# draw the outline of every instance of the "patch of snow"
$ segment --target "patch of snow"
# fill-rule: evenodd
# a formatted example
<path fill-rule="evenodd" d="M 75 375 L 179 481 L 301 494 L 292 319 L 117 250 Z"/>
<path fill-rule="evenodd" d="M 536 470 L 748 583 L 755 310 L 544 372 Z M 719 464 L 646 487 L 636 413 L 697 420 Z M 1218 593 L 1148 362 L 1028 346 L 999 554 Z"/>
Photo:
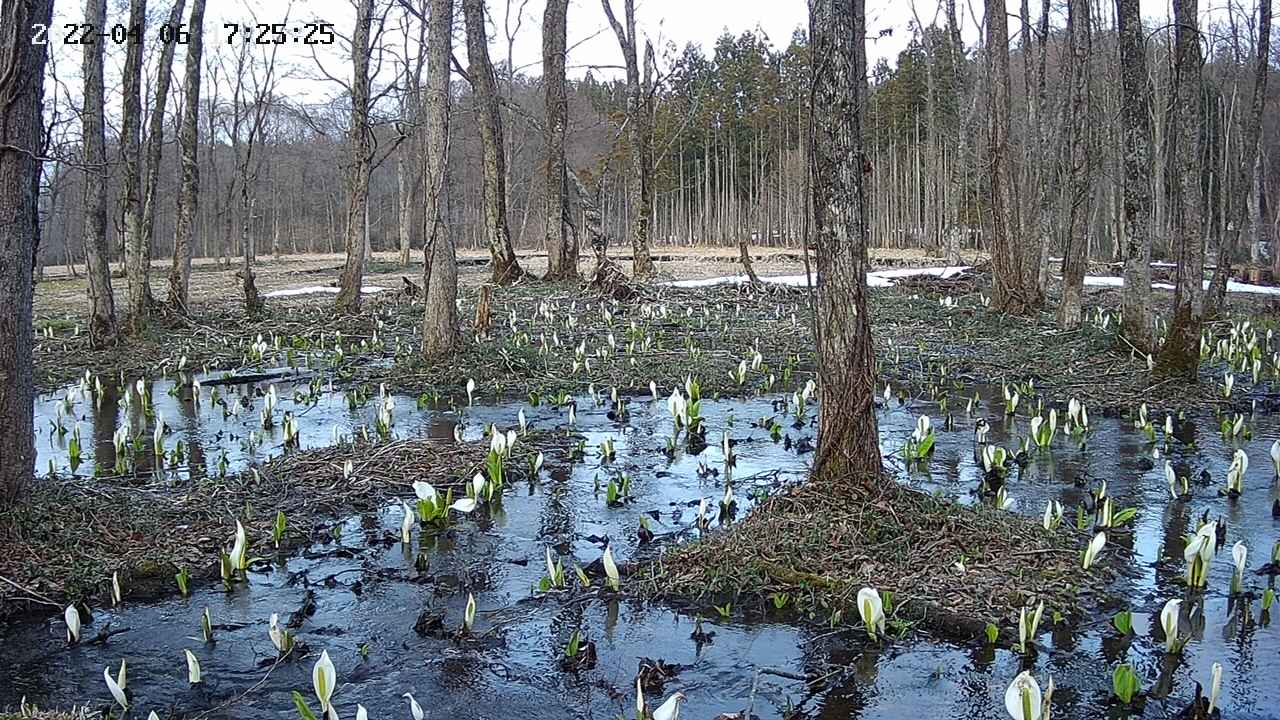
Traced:
<path fill-rule="evenodd" d="M 331 294 L 336 295 L 340 289 L 336 287 L 326 286 L 308 286 L 304 287 L 275 290 L 264 294 L 264 298 L 274 298 L 302 296 L 316 294 Z M 362 294 L 374 294 L 385 291 L 387 288 L 379 286 L 362 286 L 361 291 Z"/>
<path fill-rule="evenodd" d="M 909 268 L 874 271 L 867 274 L 867 287 L 875 288 L 892 287 L 894 279 L 921 276 L 930 276 L 948 279 L 957 276 L 970 269 L 969 265 L 927 268 Z M 750 279 L 743 275 L 735 275 L 700 279 L 672 281 L 664 284 L 672 287 L 683 288 L 698 288 L 732 284 L 733 285 L 747 283 Z M 808 282 L 805 274 L 797 275 L 765 276 L 760 278 L 761 282 L 796 287 L 806 287 Z"/>
<path fill-rule="evenodd" d="M 1280 287 L 1264 286 L 1232 281 L 1228 281 L 1228 292 L 1271 295 L 1280 296 Z M 1085 286 L 1108 287 L 1123 287 L 1124 282 L 1122 277 L 1108 276 L 1085 276 L 1084 281 Z M 1171 291 L 1175 289 L 1173 285 L 1168 283 L 1157 282 L 1152 285 L 1153 289 L 1169 290 Z M 1209 286 L 1209 281 L 1205 281 L 1203 287 L 1207 290 Z"/>

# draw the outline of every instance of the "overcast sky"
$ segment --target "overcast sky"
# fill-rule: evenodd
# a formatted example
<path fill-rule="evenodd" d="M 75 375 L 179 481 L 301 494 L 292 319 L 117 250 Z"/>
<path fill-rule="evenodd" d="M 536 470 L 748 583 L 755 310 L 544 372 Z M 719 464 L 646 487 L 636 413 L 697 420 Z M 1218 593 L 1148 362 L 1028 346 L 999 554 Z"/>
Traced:
<path fill-rule="evenodd" d="M 724 32 L 762 31 L 778 49 L 785 47 L 796 29 L 808 27 L 806 0 L 637 0 L 636 12 L 641 35 L 653 42 L 660 54 L 669 41 L 678 48 L 697 42 L 710 56 L 715 39 Z M 245 21 L 256 15 L 257 22 L 272 23 L 288 19 L 291 27 L 317 17 L 333 23 L 339 33 L 349 35 L 356 16 L 350 0 L 208 0 L 205 33 L 207 54 L 228 45 L 223 22 Z M 487 0 L 490 21 L 491 51 L 495 63 L 507 59 L 506 31 L 519 27 L 513 47 L 513 65 L 528 75 L 540 74 L 542 0 Z M 590 67 L 621 65 L 618 45 L 598 0 L 571 0 L 568 17 L 569 75 L 580 78 Z M 884 30 L 893 34 L 867 42 L 870 64 L 882 57 L 892 61 L 910 39 L 910 26 L 916 14 L 925 25 L 943 21 L 937 0 L 867 0 L 868 34 L 875 38 Z M 281 58 L 293 67 L 293 75 L 283 86 L 298 100 L 318 101 L 341 93 L 337 84 L 323 80 L 308 49 L 291 43 L 282 48 Z M 79 95 L 80 47 L 62 45 L 57 29 L 64 23 L 80 21 L 83 4 L 77 0 L 59 2 L 51 39 L 59 56 L 59 73 L 72 97 Z M 982 12 L 982 0 L 958 0 L 957 7 L 967 44 L 975 43 Z M 318 53 L 328 73 L 346 80 L 350 73 L 350 60 L 337 48 L 321 48 Z M 108 24 L 123 23 L 127 18 L 127 1 L 111 0 Z M 109 46 L 108 75 L 117 74 L 123 62 L 123 47 Z M 1167 14 L 1167 2 L 1143 0 L 1144 15 L 1161 18 Z M 1011 12 L 1010 31 L 1015 43 L 1020 27 L 1017 17 L 1019 0 L 1007 0 Z M 170 7 L 169 0 L 151 0 L 152 14 L 158 16 Z M 460 32 L 454 53 L 466 58 Z M 393 29 L 386 42 L 404 47 Z M 174 70 L 178 73 L 185 54 L 180 48 Z M 623 0 L 611 0 L 621 19 Z M 619 71 L 597 68 L 596 77 Z M 150 31 L 154 33 L 162 21 L 154 20 Z M 390 82 L 389 68 L 380 80 Z"/>

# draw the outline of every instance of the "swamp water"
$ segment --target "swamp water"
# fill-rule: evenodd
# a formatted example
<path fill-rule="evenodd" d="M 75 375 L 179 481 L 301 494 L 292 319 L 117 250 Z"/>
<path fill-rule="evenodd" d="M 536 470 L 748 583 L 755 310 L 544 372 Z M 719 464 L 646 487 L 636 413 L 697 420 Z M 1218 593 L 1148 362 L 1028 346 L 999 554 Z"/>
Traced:
<path fill-rule="evenodd" d="M 134 716 L 297 718 L 290 695 L 296 689 L 314 705 L 310 668 L 321 650 L 327 650 L 339 673 L 335 705 L 345 719 L 362 703 L 373 718 L 409 718 L 408 691 L 433 718 L 608 718 L 634 716 L 634 679 L 639 658 L 660 659 L 679 668 L 650 706 L 678 689 L 688 696 L 681 717 L 709 719 L 750 707 L 759 717 L 884 718 L 1004 718 L 1004 689 L 1023 668 L 1056 682 L 1054 718 L 1124 717 L 1110 699 L 1111 671 L 1120 661 L 1133 664 L 1148 692 L 1159 682 L 1169 697 L 1146 702 L 1141 717 L 1173 717 L 1189 703 L 1197 680 L 1207 686 L 1213 662 L 1222 662 L 1224 718 L 1280 718 L 1280 628 L 1259 621 L 1259 602 L 1229 601 L 1230 545 L 1240 540 L 1250 548 L 1246 587 L 1259 596 L 1269 580 L 1251 571 L 1268 560 L 1280 527 L 1270 510 L 1279 490 L 1266 452 L 1280 428 L 1274 415 L 1250 419 L 1254 439 L 1241 445 L 1252 458 L 1241 500 L 1218 497 L 1235 445 L 1223 440 L 1210 416 L 1182 423 L 1166 454 L 1193 483 L 1191 500 L 1170 501 L 1160 459 L 1150 464 L 1153 444 L 1128 421 L 1095 416 L 1085 450 L 1060 433 L 1052 448 L 1009 477 L 1010 510 L 1038 518 L 1049 499 L 1060 500 L 1071 523 L 1076 505 L 1104 478 L 1118 507 L 1138 507 L 1131 534 L 1112 533 L 1101 561 L 1124 569 L 1112 589 L 1134 616 L 1134 639 L 1121 643 L 1108 622 L 1112 608 L 1072 632 L 1054 630 L 1049 609 L 1038 639 L 1041 649 L 1030 662 L 1011 651 L 917 637 L 872 648 L 856 626 L 840 632 L 782 619 L 720 617 L 710 606 L 701 613 L 709 639 L 694 640 L 695 617 L 688 611 L 589 594 L 537 593 L 549 544 L 569 568 L 597 561 L 608 536 L 620 563 L 651 556 L 664 544 L 695 538 L 694 516 L 700 497 L 717 506 L 724 479 L 699 473 L 699 465 L 722 468 L 721 431 L 737 440 L 734 490 L 742 517 L 755 495 L 804 478 L 811 454 L 797 454 L 751 423 L 762 416 L 778 416 L 792 440 L 815 435 L 812 423 L 798 431 L 772 405 L 778 395 L 750 400 L 703 401 L 709 447 L 696 457 L 681 453 L 669 462 L 663 451 L 672 424 L 664 403 L 634 397 L 628 424 L 615 423 L 587 397 L 579 397 L 576 431 L 586 437 L 586 461 L 544 472 L 538 483 L 510 482 L 500 510 L 456 519 L 449 530 L 421 547 L 430 569 L 417 572 L 414 549 L 380 541 L 399 532 L 400 507 L 341 521 L 338 537 L 276 563 L 257 563 L 231 594 L 218 585 L 196 587 L 190 597 L 96 609 L 87 637 L 105 627 L 130 629 L 101 644 L 66 648 L 60 618 L 0 625 L 0 708 L 16 706 L 23 697 L 42 707 L 112 704 L 101 671 L 127 658 Z M 188 389 L 170 395 L 164 381 L 149 390 L 170 431 L 166 448 L 183 439 L 186 452 L 177 474 L 238 470 L 281 449 L 279 427 L 253 449 L 244 443 L 257 424 L 267 382 L 220 386 L 222 398 L 243 404 L 237 417 L 215 409 L 193 410 Z M 904 483 L 973 503 L 982 469 L 974 460 L 972 420 L 957 412 L 957 430 L 943 431 L 935 403 L 917 400 L 879 411 L 883 452 L 897 452 L 922 413 L 934 415 L 938 444 L 926 471 L 905 471 L 896 457 L 887 461 Z M 1165 599 L 1182 596 L 1182 537 L 1205 510 L 1228 523 L 1227 546 L 1213 562 L 1204 602 L 1204 625 L 1176 664 L 1163 659 L 1157 620 Z M 478 438 L 490 421 L 509 429 L 523 406 L 531 429 L 564 428 L 567 416 L 558 408 L 512 404 L 467 408 L 459 414 L 418 410 L 412 398 L 396 397 L 394 435 L 450 436 L 460 419 L 467 438 Z M 321 446 L 374 419 L 377 397 L 353 410 L 344 394 L 321 391 L 310 399 L 308 383 L 277 378 L 278 412 L 296 412 L 302 448 Z M 114 465 L 112 436 L 122 422 L 150 448 L 150 427 L 144 417 L 81 400 L 69 412 L 82 420 L 82 473 Z M 294 632 L 313 655 L 270 668 L 275 652 L 266 632 L 271 613 L 287 618 L 313 592 L 316 611 Z M 49 428 L 70 389 L 40 399 L 36 423 L 41 427 L 39 468 L 70 469 L 66 447 Z M 413 631 L 422 611 L 442 611 L 448 633 L 460 626 L 468 592 L 478 601 L 474 640 Z M 559 668 L 565 646 L 574 630 L 596 645 L 598 664 L 575 674 Z M 993 425 L 988 441 L 1010 447 L 1027 432 L 1025 416 L 1008 433 L 999 404 L 987 400 L 976 411 Z M 632 503 L 607 508 L 601 485 L 624 470 L 631 479 Z M 205 683 L 188 687 L 183 649 L 199 658 Z M 198 639 L 203 609 L 210 609 L 217 643 L 207 646 Z M 634 530 L 649 513 L 658 542 L 641 547 Z M 595 447 L 612 436 L 618 457 L 603 467 Z M 1158 444 L 1163 449 L 1162 415 L 1153 414 Z M 1203 469 L 1212 483 L 1196 482 Z"/>

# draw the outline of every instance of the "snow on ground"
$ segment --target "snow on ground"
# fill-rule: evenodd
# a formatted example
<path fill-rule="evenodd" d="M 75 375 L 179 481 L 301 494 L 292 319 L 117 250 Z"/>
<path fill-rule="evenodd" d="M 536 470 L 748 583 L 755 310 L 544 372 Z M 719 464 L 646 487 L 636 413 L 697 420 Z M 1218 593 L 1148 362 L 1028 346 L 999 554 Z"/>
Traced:
<path fill-rule="evenodd" d="M 971 266 L 949 266 L 930 268 L 910 268 L 874 271 L 868 274 L 867 279 L 868 287 L 888 287 L 894 284 L 893 279 L 925 275 L 948 279 L 969 270 Z M 744 275 L 734 275 L 692 280 L 671 281 L 666 284 L 672 287 L 685 288 L 697 288 L 728 284 L 740 284 L 748 282 L 749 278 Z M 804 287 L 808 285 L 807 276 L 803 274 L 797 275 L 767 276 L 759 278 L 762 282 L 789 286 Z"/>
<path fill-rule="evenodd" d="M 326 286 L 308 286 L 304 287 L 275 290 L 264 294 L 264 298 L 274 298 L 302 296 L 316 294 L 331 294 L 336 295 L 340 289 L 336 287 Z M 362 286 L 361 291 L 362 294 L 375 294 L 387 290 L 387 288 L 379 286 Z"/>
<path fill-rule="evenodd" d="M 1280 287 L 1264 286 L 1229 280 L 1227 288 L 1229 292 L 1280 296 Z M 1083 283 L 1087 286 L 1114 287 L 1123 287 L 1124 283 L 1123 278 L 1114 276 L 1086 276 Z M 1172 284 L 1156 282 L 1151 286 L 1155 289 L 1167 290 L 1171 291 L 1175 289 Z M 1207 291 L 1210 282 L 1205 280 L 1203 286 Z"/>

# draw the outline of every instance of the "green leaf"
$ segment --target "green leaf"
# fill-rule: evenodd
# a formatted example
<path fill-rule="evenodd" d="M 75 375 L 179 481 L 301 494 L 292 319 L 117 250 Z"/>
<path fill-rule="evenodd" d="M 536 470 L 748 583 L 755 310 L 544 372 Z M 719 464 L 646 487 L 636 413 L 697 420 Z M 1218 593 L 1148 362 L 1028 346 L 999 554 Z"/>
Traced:
<path fill-rule="evenodd" d="M 987 640 L 989 645 L 993 645 L 997 642 L 999 634 L 999 629 L 994 623 L 988 623 L 985 630 Z"/>
<path fill-rule="evenodd" d="M 315 716 L 307 705 L 305 700 L 299 691 L 293 691 L 292 695 L 293 701 L 300 717 L 304 720 L 316 720 Z"/>
<path fill-rule="evenodd" d="M 1115 628 L 1123 635 L 1129 635 L 1132 631 L 1132 613 L 1126 610 L 1117 613 L 1113 618 L 1112 623 Z"/>

